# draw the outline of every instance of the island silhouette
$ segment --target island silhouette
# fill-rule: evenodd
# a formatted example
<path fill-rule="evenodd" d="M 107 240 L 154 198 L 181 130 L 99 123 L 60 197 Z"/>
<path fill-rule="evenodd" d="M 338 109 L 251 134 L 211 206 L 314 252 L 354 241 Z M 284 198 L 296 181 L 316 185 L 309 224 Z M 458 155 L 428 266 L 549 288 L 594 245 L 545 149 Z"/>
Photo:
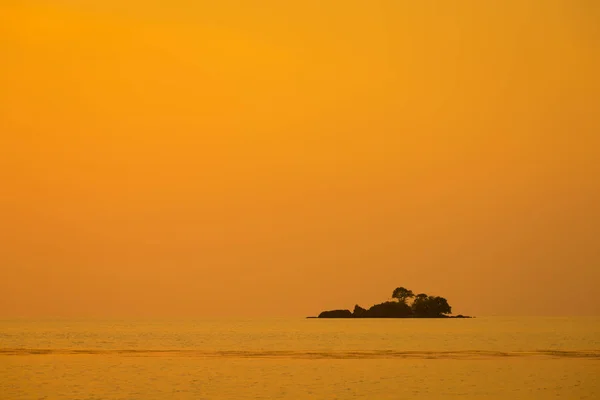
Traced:
<path fill-rule="evenodd" d="M 392 294 L 393 301 L 388 301 L 374 305 L 368 309 L 355 305 L 353 313 L 347 309 L 343 309 L 324 311 L 319 314 L 317 318 L 472 318 L 472 317 L 461 315 L 451 316 L 452 312 L 452 308 L 444 297 L 432 296 L 422 293 L 416 295 L 410 290 L 403 287 L 397 287 Z"/>

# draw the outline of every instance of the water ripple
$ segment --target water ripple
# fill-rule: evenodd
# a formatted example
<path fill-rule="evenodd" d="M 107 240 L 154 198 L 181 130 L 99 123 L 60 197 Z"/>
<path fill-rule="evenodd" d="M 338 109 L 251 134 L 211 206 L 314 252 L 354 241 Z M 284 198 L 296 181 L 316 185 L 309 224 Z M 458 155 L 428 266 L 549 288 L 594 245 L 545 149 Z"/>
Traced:
<path fill-rule="evenodd" d="M 0 356 L 62 355 L 103 355 L 153 357 L 159 356 L 174 357 L 227 358 L 286 359 L 478 359 L 516 357 L 544 357 L 559 358 L 600 359 L 600 350 L 548 350 L 514 351 L 509 352 L 473 350 L 457 351 L 402 351 L 384 350 L 370 351 L 366 350 L 356 351 L 261 351 L 244 350 L 236 351 L 232 350 L 220 351 L 185 349 L 54 349 L 32 348 L 0 348 Z"/>

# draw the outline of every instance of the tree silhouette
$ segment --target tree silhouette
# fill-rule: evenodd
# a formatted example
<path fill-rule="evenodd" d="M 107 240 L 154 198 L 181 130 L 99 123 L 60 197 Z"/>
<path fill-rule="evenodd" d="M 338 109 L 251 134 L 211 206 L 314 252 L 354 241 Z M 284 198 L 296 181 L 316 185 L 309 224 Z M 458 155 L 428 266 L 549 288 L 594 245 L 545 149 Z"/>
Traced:
<path fill-rule="evenodd" d="M 428 296 L 425 294 L 420 294 L 416 296 L 415 300 L 412 305 L 412 310 L 414 315 L 420 317 L 439 317 L 445 314 L 451 314 L 451 308 L 446 299 L 442 297 L 434 296 Z"/>
<path fill-rule="evenodd" d="M 414 297 L 414 293 L 410 290 L 403 287 L 398 287 L 393 291 L 392 298 L 398 299 L 397 300 L 401 303 L 402 303 L 406 304 L 407 299 L 412 298 Z"/>

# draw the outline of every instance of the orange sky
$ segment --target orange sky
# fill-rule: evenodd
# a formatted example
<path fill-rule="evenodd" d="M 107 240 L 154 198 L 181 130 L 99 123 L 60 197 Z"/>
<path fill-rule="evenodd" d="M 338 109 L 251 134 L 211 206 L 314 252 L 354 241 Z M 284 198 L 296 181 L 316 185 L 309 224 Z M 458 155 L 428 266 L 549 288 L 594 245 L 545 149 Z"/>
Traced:
<path fill-rule="evenodd" d="M 447 297 L 456 312 L 484 315 L 600 315 L 600 48 L 600 5 L 591 0 L 481 2 L 317 0 L 288 1 L 134 1 L 1 0 L 0 15 L 0 316 L 306 316 L 328 308 L 350 308 L 385 300 L 396 285 Z"/>

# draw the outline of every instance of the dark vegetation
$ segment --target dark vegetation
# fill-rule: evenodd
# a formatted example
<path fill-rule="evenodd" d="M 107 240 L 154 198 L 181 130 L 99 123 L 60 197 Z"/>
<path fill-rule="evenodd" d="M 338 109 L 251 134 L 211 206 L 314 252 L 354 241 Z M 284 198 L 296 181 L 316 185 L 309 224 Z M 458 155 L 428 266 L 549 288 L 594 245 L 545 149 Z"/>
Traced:
<path fill-rule="evenodd" d="M 349 310 L 338 310 L 324 311 L 318 315 L 319 318 L 469 318 L 462 315 L 451 317 L 452 309 L 448 302 L 445 298 L 437 296 L 430 296 L 423 293 L 415 295 L 412 291 L 403 287 L 397 287 L 392 294 L 393 301 L 388 301 L 374 305 L 368 309 L 355 305 L 353 313 Z"/>

